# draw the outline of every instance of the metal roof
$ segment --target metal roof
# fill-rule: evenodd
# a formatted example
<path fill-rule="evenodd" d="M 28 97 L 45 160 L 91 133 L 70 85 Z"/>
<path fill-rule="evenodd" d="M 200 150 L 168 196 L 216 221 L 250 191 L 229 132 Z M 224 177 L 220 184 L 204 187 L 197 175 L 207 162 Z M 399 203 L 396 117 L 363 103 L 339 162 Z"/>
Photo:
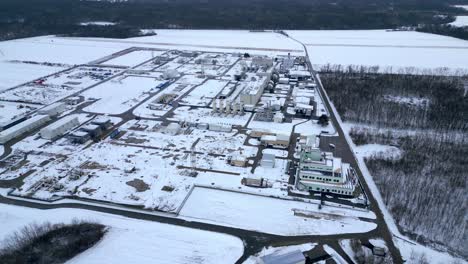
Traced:
<path fill-rule="evenodd" d="M 297 263 L 305 260 L 305 258 L 303 254 L 300 250 L 294 250 L 294 251 L 283 253 L 273 253 L 260 258 L 263 260 L 264 264 L 295 264 Z"/>

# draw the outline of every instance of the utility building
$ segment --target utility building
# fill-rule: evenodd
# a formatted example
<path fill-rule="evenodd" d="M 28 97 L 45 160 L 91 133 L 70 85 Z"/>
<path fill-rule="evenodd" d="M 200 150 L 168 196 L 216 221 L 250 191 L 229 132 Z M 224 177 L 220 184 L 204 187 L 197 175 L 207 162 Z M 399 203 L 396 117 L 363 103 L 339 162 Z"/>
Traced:
<path fill-rule="evenodd" d="M 44 128 L 40 131 L 40 135 L 42 138 L 50 140 L 58 137 L 64 134 L 68 131 L 74 127 L 78 126 L 80 124 L 78 118 L 75 116 L 68 116 L 59 120 Z"/>

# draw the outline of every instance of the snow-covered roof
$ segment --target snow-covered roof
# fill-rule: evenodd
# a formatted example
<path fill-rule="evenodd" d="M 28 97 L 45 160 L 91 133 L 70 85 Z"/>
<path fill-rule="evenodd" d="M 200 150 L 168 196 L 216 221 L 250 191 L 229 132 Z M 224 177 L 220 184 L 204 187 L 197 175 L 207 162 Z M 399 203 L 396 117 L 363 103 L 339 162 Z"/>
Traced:
<path fill-rule="evenodd" d="M 303 254 L 300 250 L 295 250 L 290 252 L 282 253 L 273 253 L 265 256 L 261 258 L 264 264 L 295 264 L 305 260 L 305 258 Z"/>

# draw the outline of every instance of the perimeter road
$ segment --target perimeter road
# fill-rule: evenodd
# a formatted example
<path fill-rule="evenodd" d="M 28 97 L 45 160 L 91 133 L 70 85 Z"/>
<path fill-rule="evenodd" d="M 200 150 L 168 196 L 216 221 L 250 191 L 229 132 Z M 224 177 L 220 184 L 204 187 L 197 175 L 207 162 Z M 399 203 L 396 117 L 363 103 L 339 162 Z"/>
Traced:
<path fill-rule="evenodd" d="M 357 173 L 360 181 L 369 199 L 371 209 L 376 215 L 377 230 L 385 241 L 390 252 L 394 263 L 403 263 L 403 260 L 399 250 L 395 245 L 392 238 L 393 237 L 386 223 L 382 212 L 373 194 L 367 184 L 364 178 L 360 167 L 350 145 L 346 140 L 344 132 L 339 123 L 331 106 L 330 100 L 320 80 L 318 73 L 313 68 L 311 63 L 306 45 L 300 41 L 292 37 L 288 36 L 291 39 L 299 43 L 304 47 L 306 62 L 311 74 L 315 78 L 319 92 L 323 101 L 329 112 L 330 119 L 339 135 L 338 139 L 340 143 L 340 146 L 347 146 L 342 150 L 343 156 L 343 160 L 350 163 Z"/>

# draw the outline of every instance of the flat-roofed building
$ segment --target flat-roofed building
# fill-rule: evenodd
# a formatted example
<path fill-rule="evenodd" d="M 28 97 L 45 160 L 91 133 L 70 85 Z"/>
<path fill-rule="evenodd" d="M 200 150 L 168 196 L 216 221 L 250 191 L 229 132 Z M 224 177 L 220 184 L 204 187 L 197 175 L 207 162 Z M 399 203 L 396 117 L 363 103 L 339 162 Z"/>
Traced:
<path fill-rule="evenodd" d="M 68 131 L 77 126 L 80 124 L 78 117 L 74 116 L 66 116 L 44 128 L 40 130 L 40 135 L 42 138 L 50 140 L 58 137 L 64 134 Z"/>

